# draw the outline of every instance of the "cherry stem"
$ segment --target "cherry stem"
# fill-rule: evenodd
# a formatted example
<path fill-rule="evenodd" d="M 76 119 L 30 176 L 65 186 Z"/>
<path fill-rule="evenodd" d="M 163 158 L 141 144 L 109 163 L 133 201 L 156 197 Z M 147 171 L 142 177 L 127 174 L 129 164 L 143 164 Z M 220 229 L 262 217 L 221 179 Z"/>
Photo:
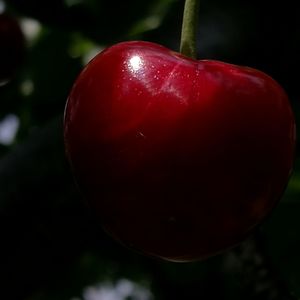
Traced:
<path fill-rule="evenodd" d="M 183 18 L 182 27 L 181 38 L 180 51 L 183 55 L 196 59 L 197 50 L 196 49 L 196 40 L 198 20 L 198 16 L 199 0 L 186 0 L 185 2 Z"/>

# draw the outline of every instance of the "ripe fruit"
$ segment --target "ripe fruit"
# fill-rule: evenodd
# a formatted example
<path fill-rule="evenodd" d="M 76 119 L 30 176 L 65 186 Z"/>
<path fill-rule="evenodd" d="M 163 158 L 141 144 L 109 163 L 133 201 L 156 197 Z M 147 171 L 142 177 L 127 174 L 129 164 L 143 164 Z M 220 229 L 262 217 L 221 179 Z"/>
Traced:
<path fill-rule="evenodd" d="M 25 47 L 25 43 L 24 36 L 20 27 L 17 21 L 13 17 L 3 12 L 0 16 L 0 38 L 1 42 L 0 53 L 0 83 L 7 81 L 12 77 L 17 69 L 20 65 L 23 59 Z"/>
<path fill-rule="evenodd" d="M 293 164 L 295 133 L 294 119 L 286 94 L 274 80 L 262 72 L 217 61 L 198 61 L 190 59 L 156 44 L 145 42 L 124 42 L 111 47 L 96 56 L 82 72 L 73 87 L 68 100 L 65 113 L 64 134 L 67 154 L 78 182 L 88 200 L 99 216 L 104 227 L 109 233 L 124 244 L 147 254 L 173 261 L 191 261 L 205 258 L 238 243 L 259 223 L 265 218 L 277 202 L 285 189 Z"/>

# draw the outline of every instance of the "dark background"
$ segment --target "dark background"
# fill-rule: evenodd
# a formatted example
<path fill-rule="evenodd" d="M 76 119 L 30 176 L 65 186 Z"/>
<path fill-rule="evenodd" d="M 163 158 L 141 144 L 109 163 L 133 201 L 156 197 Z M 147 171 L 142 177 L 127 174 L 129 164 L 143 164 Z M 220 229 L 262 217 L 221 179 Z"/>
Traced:
<path fill-rule="evenodd" d="M 0 145 L 0 277 L 0 299 L 48 300 L 94 300 L 203 299 L 207 300 L 220 299 L 297 299 L 300 295 L 300 163 L 297 151 L 295 170 L 283 199 L 259 230 L 243 244 L 223 254 L 198 263 L 178 264 L 163 262 L 141 256 L 124 248 L 103 233 L 93 214 L 87 207 L 75 185 L 65 156 L 62 135 L 62 119 L 65 103 L 72 84 L 88 58 L 104 47 L 122 40 L 139 39 L 153 41 L 178 51 L 183 2 L 178 0 L 97 0 L 6 0 L 6 10 L 20 21 L 26 34 L 26 50 L 23 62 L 10 82 L 0 87 L 0 134 L 6 119 L 12 118 L 20 123 L 15 139 L 11 142 L 2 141 Z M 288 94 L 298 123 L 299 117 L 300 20 L 296 1 L 273 2 L 263 1 L 212 0 L 200 2 L 198 46 L 198 57 L 216 59 L 257 68 L 269 74 L 281 84 Z M 0 39 L 0 48 L 5 46 Z M 0 57 L 6 61 L 10 57 Z"/>

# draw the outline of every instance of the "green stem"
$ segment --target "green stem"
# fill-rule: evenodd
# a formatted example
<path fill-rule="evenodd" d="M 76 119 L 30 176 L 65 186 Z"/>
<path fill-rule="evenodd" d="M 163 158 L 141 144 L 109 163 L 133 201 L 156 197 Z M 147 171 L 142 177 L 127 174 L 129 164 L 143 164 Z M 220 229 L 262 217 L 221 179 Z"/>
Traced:
<path fill-rule="evenodd" d="M 196 39 L 198 20 L 198 16 L 199 0 L 186 0 L 185 3 L 183 18 L 181 37 L 180 52 L 184 55 L 195 59 L 196 57 Z"/>

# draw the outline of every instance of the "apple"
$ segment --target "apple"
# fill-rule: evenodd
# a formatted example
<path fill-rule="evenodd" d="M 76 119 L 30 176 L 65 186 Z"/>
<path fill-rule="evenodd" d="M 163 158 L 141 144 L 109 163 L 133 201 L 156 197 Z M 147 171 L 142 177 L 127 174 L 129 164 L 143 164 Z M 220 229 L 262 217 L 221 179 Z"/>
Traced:
<path fill-rule="evenodd" d="M 1 43 L 0 52 L 0 84 L 4 82 L 8 81 L 12 78 L 15 73 L 17 69 L 21 64 L 24 57 L 25 47 L 25 41 L 23 33 L 20 26 L 18 22 L 15 18 L 10 15 L 6 13 L 0 13 L 0 39 Z"/>
<path fill-rule="evenodd" d="M 139 41 L 118 43 L 101 52 L 85 67 L 72 88 L 66 106 L 64 124 L 64 137 L 67 154 L 79 186 L 107 232 L 123 244 L 145 254 L 172 261 L 189 261 L 200 260 L 216 254 L 239 243 L 260 223 L 264 220 L 277 203 L 284 191 L 292 170 L 295 144 L 295 122 L 287 96 L 279 84 L 266 74 L 254 69 L 211 60 L 194 60 L 154 43 Z"/>

